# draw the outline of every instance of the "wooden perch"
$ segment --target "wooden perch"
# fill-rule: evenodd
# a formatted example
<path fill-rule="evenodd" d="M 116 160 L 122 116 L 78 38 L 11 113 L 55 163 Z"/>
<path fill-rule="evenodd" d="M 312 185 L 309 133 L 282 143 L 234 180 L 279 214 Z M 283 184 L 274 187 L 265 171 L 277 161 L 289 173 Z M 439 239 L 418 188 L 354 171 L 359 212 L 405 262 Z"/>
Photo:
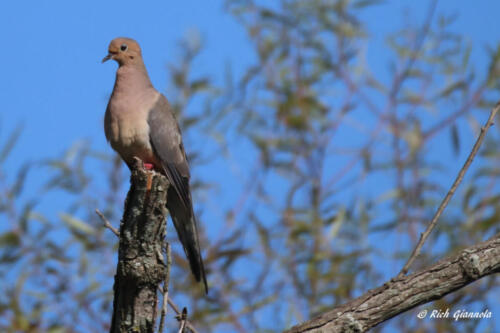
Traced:
<path fill-rule="evenodd" d="M 500 272 L 500 233 L 491 239 L 463 250 L 459 254 L 442 260 L 432 266 L 410 275 L 393 279 L 378 288 L 369 291 L 360 297 L 337 307 L 313 319 L 292 328 L 286 332 L 290 333 L 309 332 L 364 332 L 385 321 L 417 306 L 440 298 L 488 275 Z"/>
<path fill-rule="evenodd" d="M 142 163 L 137 159 L 131 175 L 131 186 L 126 199 L 124 212 L 120 227 L 119 253 L 114 285 L 113 317 L 110 332 L 114 333 L 135 332 L 147 333 L 154 332 L 158 307 L 158 287 L 165 279 L 167 270 L 162 253 L 162 245 L 165 239 L 166 203 L 169 184 L 166 178 L 159 173 L 144 170 Z"/>

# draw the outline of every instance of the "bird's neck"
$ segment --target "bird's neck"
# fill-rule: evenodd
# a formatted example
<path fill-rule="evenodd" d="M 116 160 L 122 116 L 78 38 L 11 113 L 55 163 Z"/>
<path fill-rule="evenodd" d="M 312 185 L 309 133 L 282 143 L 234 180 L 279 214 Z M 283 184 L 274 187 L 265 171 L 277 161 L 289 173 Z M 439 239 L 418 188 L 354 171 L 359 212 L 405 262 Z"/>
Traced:
<path fill-rule="evenodd" d="M 138 91 L 142 91 L 152 89 L 154 89 L 147 72 L 145 67 L 142 63 L 140 64 L 132 64 L 124 65 L 119 67 L 116 73 L 116 78 L 113 93 L 122 93 L 131 95 Z"/>

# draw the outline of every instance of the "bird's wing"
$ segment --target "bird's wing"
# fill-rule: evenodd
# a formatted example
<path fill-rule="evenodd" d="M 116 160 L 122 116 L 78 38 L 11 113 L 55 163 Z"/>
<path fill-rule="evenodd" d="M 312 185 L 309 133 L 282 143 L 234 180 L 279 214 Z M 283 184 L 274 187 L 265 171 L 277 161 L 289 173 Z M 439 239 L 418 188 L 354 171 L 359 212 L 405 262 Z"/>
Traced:
<path fill-rule="evenodd" d="M 196 224 L 189 187 L 189 168 L 186 156 L 182 142 L 181 132 L 167 99 L 161 94 L 159 99 L 151 109 L 148 116 L 149 134 L 152 148 L 158 160 L 162 162 L 162 168 L 175 192 L 171 194 L 171 189 L 169 189 L 167 205 L 175 227 L 186 254 L 192 271 L 198 282 L 202 277 L 206 291 L 208 294 L 207 280 L 201 255 Z"/>
<path fill-rule="evenodd" d="M 174 188 L 185 207 L 188 208 L 192 205 L 189 190 L 189 182 L 190 174 L 187 160 L 182 141 L 181 131 L 171 109 L 170 105 L 164 96 L 160 95 L 158 100 L 149 112 L 148 119 L 150 142 L 153 148 L 155 154 L 162 163 L 163 169 L 169 181 Z"/>

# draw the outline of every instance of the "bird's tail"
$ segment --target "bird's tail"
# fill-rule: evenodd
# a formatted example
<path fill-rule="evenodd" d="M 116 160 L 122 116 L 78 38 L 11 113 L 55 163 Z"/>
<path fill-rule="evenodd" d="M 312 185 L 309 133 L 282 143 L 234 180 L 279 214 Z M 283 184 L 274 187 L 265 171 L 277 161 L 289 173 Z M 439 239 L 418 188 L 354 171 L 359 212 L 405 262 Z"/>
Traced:
<path fill-rule="evenodd" d="M 182 244 L 190 265 L 191 270 L 196 279 L 199 283 L 203 279 L 206 294 L 208 294 L 208 289 L 205 271 L 201 254 L 198 236 L 196 220 L 191 203 L 187 208 L 183 203 L 173 189 L 169 189 L 167 204 L 168 209 L 179 238 Z"/>

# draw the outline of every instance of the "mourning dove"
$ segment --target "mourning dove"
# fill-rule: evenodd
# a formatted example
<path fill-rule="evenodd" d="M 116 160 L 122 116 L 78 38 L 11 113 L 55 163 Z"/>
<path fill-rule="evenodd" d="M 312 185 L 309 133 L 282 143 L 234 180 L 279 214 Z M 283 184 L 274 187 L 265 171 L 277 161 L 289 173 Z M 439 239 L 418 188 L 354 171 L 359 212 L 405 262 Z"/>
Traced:
<path fill-rule="evenodd" d="M 204 267 L 200 251 L 198 236 L 189 185 L 190 172 L 183 145 L 180 129 L 167 99 L 153 87 L 143 61 L 140 47 L 135 40 L 127 38 L 116 38 L 109 43 L 108 54 L 102 62 L 112 59 L 118 63 L 114 88 L 106 109 L 104 123 L 105 135 L 111 146 L 121 157 L 130 168 L 133 164 L 133 158 L 137 157 L 143 161 L 146 168 L 157 170 L 166 176 L 170 183 L 167 195 L 167 207 L 189 262 L 193 274 L 198 282 L 203 278 L 206 294 L 208 290 Z"/>

